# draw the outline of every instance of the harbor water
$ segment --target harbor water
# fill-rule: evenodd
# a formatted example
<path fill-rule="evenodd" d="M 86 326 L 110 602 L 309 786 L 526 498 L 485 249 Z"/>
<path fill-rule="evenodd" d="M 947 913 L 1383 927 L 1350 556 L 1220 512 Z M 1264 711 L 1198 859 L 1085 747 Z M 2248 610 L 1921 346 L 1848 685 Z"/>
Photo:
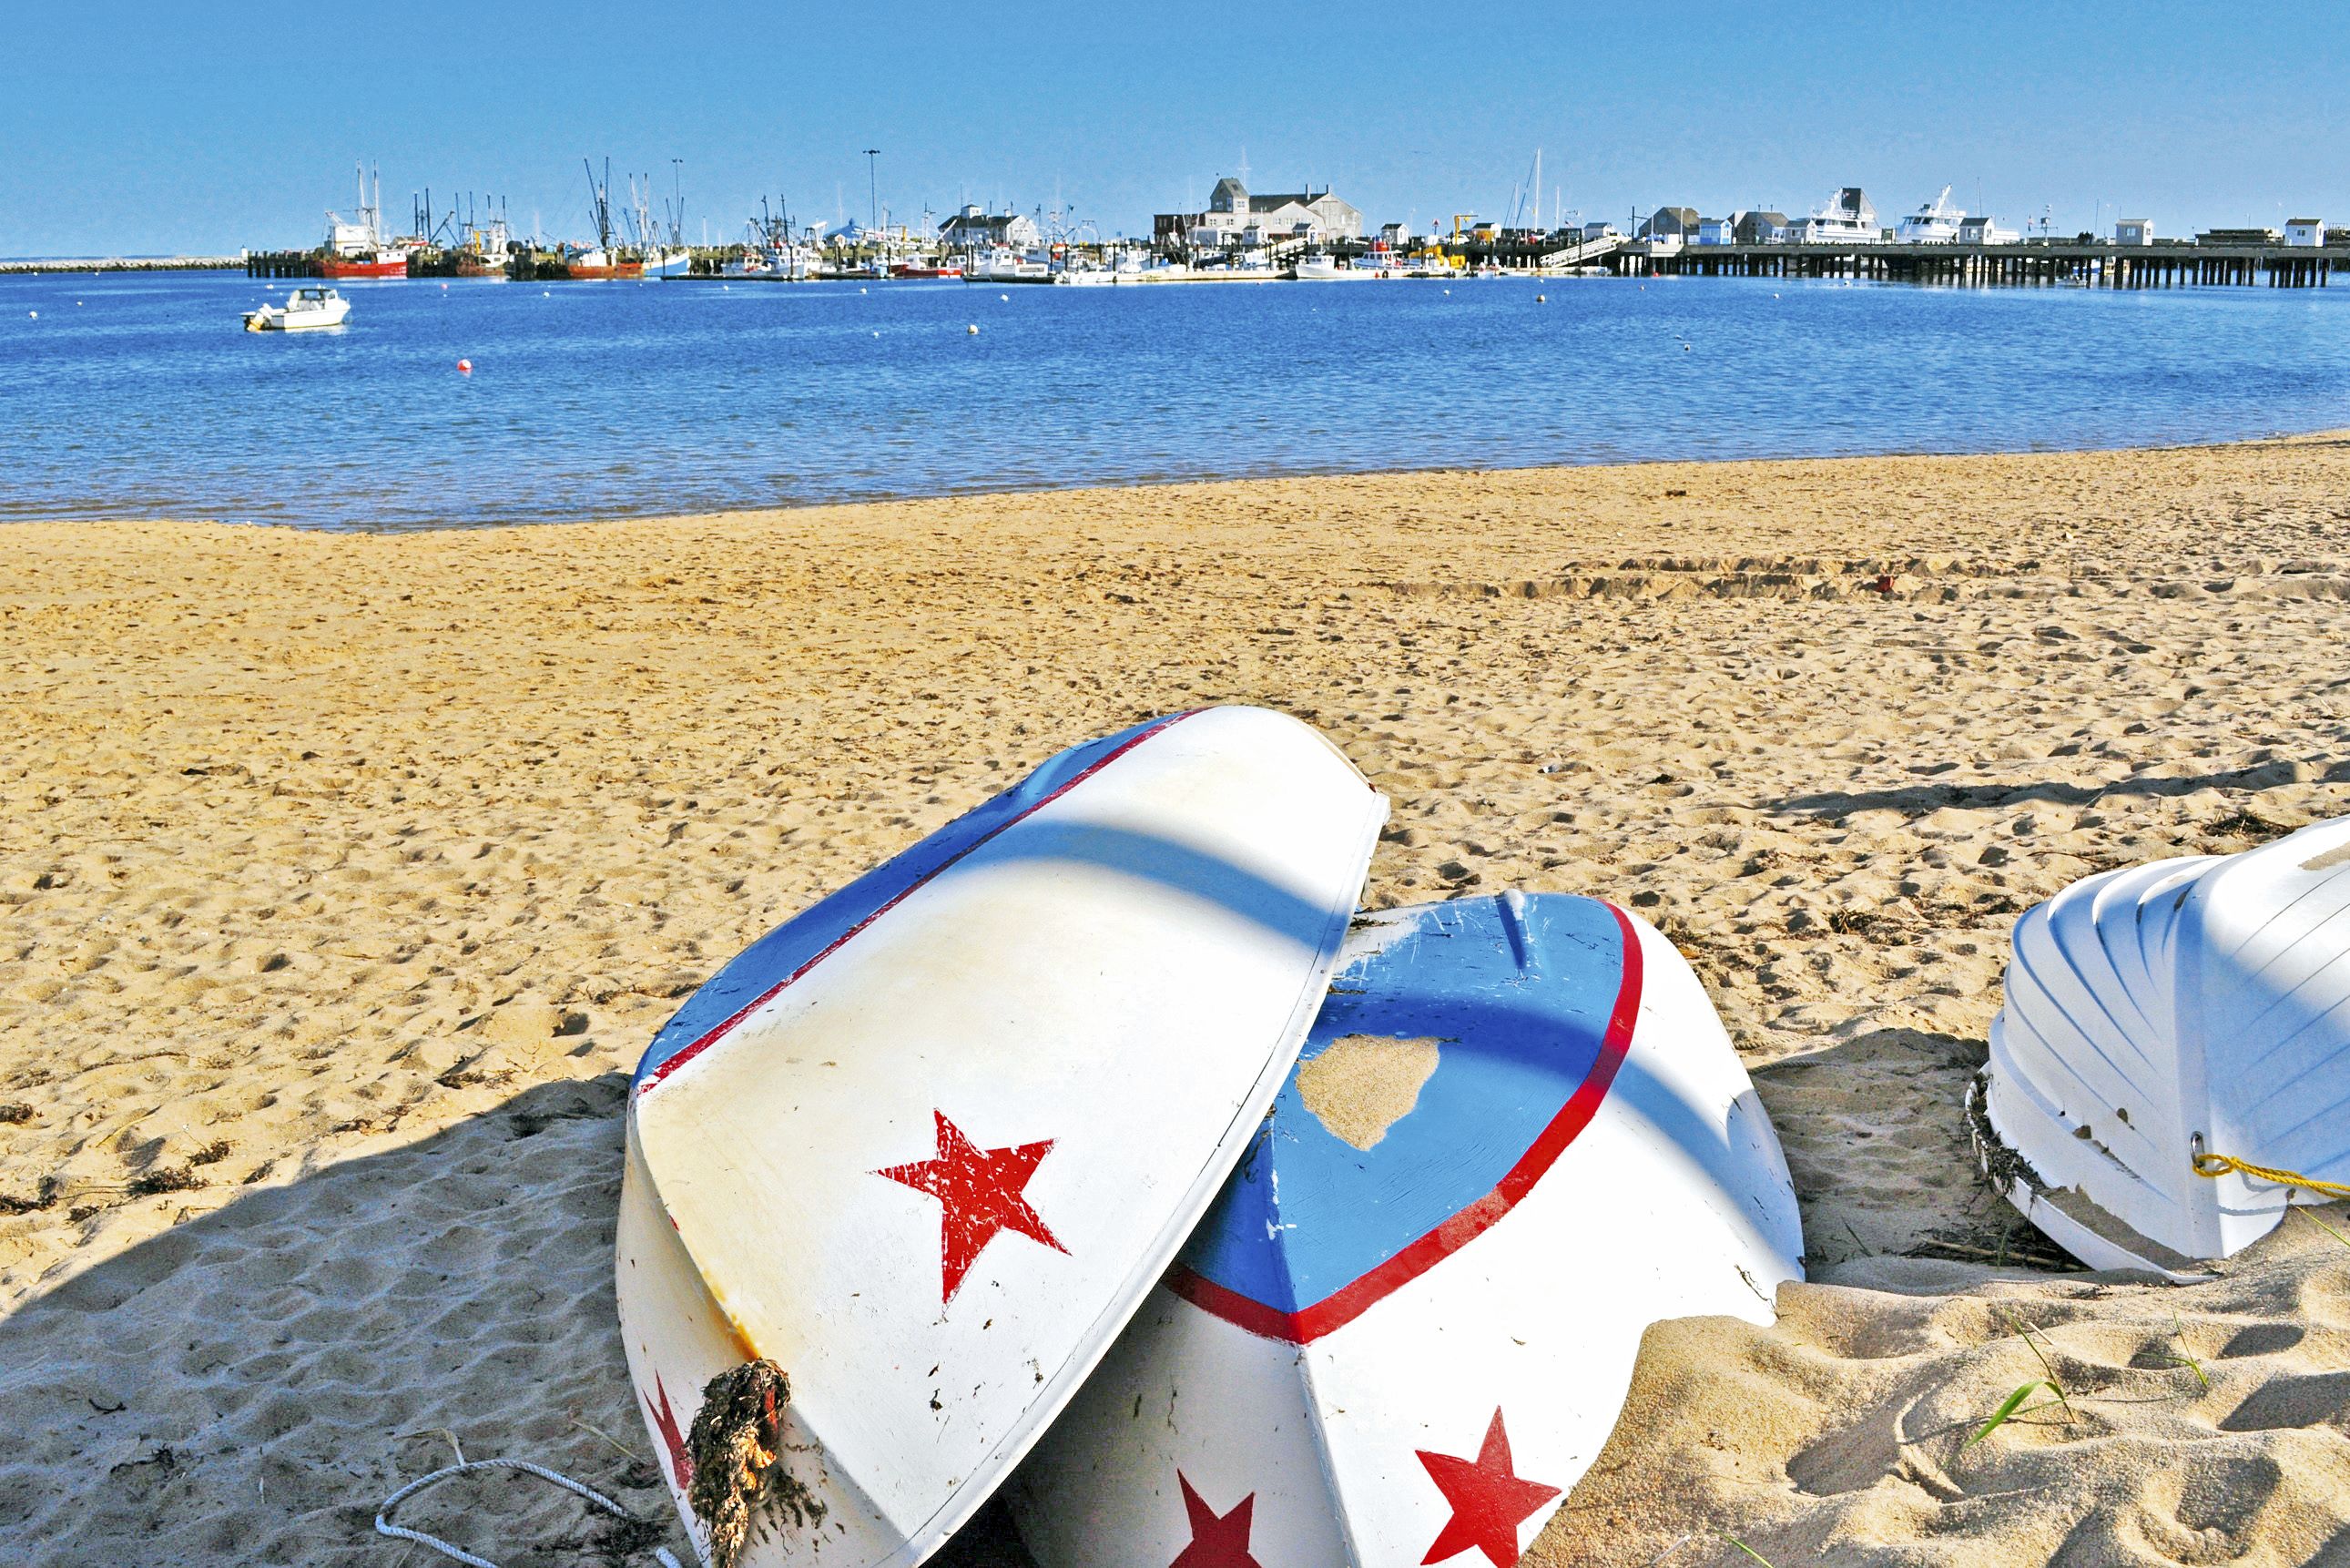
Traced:
<path fill-rule="evenodd" d="M 288 288 L 222 274 L 0 277 L 0 518 L 202 517 L 340 528 L 393 528 L 677 513 L 1015 489 L 1367 471 L 1892 452 L 2037 450 L 2203 441 L 2350 425 L 2350 291 L 1964 289 L 1766 279 L 1522 279 L 1078 288 L 935 283 L 343 283 L 351 323 L 328 332 L 245 334 L 238 317 Z"/>

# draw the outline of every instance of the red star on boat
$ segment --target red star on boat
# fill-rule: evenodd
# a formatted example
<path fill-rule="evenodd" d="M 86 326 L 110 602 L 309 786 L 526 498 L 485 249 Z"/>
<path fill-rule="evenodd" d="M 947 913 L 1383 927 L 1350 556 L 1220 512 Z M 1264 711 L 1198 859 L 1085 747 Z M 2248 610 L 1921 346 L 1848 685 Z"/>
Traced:
<path fill-rule="evenodd" d="M 681 1490 L 691 1488 L 693 1467 L 683 1431 L 671 1407 L 660 1377 L 656 1374 L 657 1405 L 652 1398 L 646 1398 L 645 1403 L 668 1454 L 671 1477 L 676 1487 Z"/>
<path fill-rule="evenodd" d="M 1250 1493 L 1222 1517 L 1203 1501 L 1179 1469 L 1178 1477 L 1192 1539 L 1169 1568 L 1262 1568 L 1249 1551 L 1254 1493 Z"/>
<path fill-rule="evenodd" d="M 941 1112 L 934 1111 L 937 1143 L 933 1158 L 884 1168 L 874 1173 L 935 1197 L 941 1202 L 941 1303 L 950 1303 L 981 1252 L 997 1234 L 1010 1230 L 1066 1254 L 1066 1251 L 1022 1194 L 1055 1139 L 982 1151 Z"/>
<path fill-rule="evenodd" d="M 1559 1489 L 1516 1476 L 1501 1409 L 1497 1407 L 1475 1460 L 1418 1450 L 1418 1457 L 1454 1512 L 1422 1560 L 1423 1564 L 1438 1563 L 1472 1549 L 1482 1550 L 1494 1568 L 1509 1568 L 1519 1560 L 1518 1531 L 1523 1522 L 1559 1492 Z"/>

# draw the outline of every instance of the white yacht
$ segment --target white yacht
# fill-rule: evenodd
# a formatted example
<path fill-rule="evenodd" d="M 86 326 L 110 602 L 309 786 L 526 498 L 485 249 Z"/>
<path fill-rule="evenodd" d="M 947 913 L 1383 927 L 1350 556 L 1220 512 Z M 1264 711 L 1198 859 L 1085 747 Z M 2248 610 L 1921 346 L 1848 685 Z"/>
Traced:
<path fill-rule="evenodd" d="M 1959 240 L 1962 224 L 1967 216 L 1965 211 L 1950 205 L 1951 187 L 1946 184 L 1934 200 L 1902 220 L 1897 228 L 1897 239 L 1902 244 L 1952 244 Z"/>
<path fill-rule="evenodd" d="M 1790 225 L 1789 241 L 1803 244 L 1875 244 L 1882 239 L 1875 208 L 1859 187 L 1840 188 L 1817 212 Z"/>
<path fill-rule="evenodd" d="M 267 304 L 244 315 L 244 326 L 247 331 L 297 330 L 338 327 L 345 323 L 350 306 L 333 287 L 302 286 L 291 293 L 283 307 Z"/>

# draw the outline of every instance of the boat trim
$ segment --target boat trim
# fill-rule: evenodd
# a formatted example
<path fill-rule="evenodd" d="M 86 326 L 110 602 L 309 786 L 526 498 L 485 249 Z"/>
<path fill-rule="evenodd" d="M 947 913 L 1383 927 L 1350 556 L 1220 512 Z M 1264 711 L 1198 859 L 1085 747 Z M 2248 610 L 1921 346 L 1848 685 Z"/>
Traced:
<path fill-rule="evenodd" d="M 1058 799 L 1139 745 L 1202 711 L 1195 709 L 1167 716 L 1133 733 L 1037 800 L 923 871 L 845 929 L 826 946 L 696 1039 L 644 1073 L 634 1091 L 639 1096 L 650 1092 L 670 1075 L 717 1042 L 911 895 L 1007 830 Z"/>
<path fill-rule="evenodd" d="M 1482 1234 L 1524 1198 L 1595 1116 L 1627 1053 L 1640 1006 L 1644 968 L 1640 940 L 1627 915 L 1609 902 L 1623 943 L 1622 979 L 1595 1062 L 1580 1085 L 1493 1189 L 1330 1296 L 1291 1312 L 1270 1306 L 1208 1279 L 1178 1262 L 1164 1281 L 1169 1289 L 1202 1310 L 1262 1337 L 1305 1345 L 1335 1332 Z"/>

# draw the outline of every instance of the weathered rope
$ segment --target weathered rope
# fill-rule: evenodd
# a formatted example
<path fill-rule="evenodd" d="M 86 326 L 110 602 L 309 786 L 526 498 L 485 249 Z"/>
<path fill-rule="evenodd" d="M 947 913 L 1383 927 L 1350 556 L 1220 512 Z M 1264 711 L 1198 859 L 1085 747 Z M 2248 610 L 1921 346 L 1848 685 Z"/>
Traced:
<path fill-rule="evenodd" d="M 2277 1184 L 2295 1187 L 2336 1199 L 2350 1199 L 2350 1185 L 2318 1179 L 2290 1170 L 2254 1164 L 2231 1156 L 2198 1151 L 2193 1157 L 2193 1168 L 2198 1175 L 2212 1179 L 2233 1172 Z"/>
<path fill-rule="evenodd" d="M 539 1478 L 572 1492 L 611 1513 L 634 1521 L 637 1517 L 630 1511 L 590 1487 L 535 1463 L 508 1457 L 478 1460 L 463 1460 L 405 1484 L 384 1501 L 375 1518 L 374 1528 L 380 1534 L 421 1544 L 471 1568 L 499 1568 L 498 1564 L 428 1533 L 392 1523 L 390 1517 L 402 1501 L 442 1481 L 465 1473 L 498 1469 L 515 1469 Z M 650 1550 L 664 1568 L 681 1568 L 676 1559 L 666 1548 L 655 1544 Z"/>

